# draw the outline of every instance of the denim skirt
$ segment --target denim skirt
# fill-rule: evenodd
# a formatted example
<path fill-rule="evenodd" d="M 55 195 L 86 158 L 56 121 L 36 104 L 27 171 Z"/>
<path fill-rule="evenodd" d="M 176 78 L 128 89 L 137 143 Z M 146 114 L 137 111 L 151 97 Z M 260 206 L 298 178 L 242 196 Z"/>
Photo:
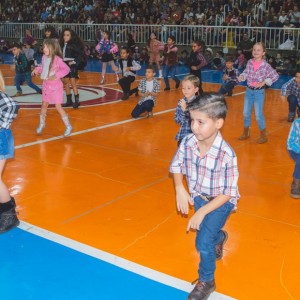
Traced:
<path fill-rule="evenodd" d="M 7 129 L 1 128 L 0 131 L 0 160 L 4 160 L 9 158 L 13 158 L 14 156 L 14 140 L 13 135 L 11 129 Z"/>

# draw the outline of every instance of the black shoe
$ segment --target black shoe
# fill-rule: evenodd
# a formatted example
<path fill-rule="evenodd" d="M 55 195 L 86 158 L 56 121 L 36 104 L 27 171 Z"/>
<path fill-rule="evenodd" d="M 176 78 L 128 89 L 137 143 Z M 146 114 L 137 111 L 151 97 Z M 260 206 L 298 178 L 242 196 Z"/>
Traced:
<path fill-rule="evenodd" d="M 14 198 L 10 198 L 12 199 L 8 202 L 8 206 L 9 204 L 11 208 L 6 211 L 2 212 L 0 212 L 0 233 L 2 233 L 6 232 L 19 225 L 20 222 L 19 221 L 17 217 L 17 214 L 15 210 L 15 203 Z"/>
<path fill-rule="evenodd" d="M 69 107 L 73 106 L 72 95 L 70 94 L 66 96 L 67 98 L 67 102 L 61 106 L 65 107 Z"/>
<path fill-rule="evenodd" d="M 75 100 L 74 104 L 73 102 L 73 107 L 74 109 L 78 109 L 78 108 L 80 105 L 79 98 L 79 94 L 78 94 L 74 96 Z"/>
<path fill-rule="evenodd" d="M 180 85 L 180 81 L 178 81 L 175 86 L 176 89 L 178 89 Z"/>
<path fill-rule="evenodd" d="M 289 113 L 288 116 L 288 122 L 293 122 L 295 117 L 295 113 Z"/>
<path fill-rule="evenodd" d="M 222 259 L 223 255 L 223 251 L 224 245 L 226 242 L 228 238 L 228 234 L 225 230 L 221 230 L 222 234 L 223 232 L 224 237 L 221 243 L 217 244 L 215 247 L 216 256 L 216 260 L 218 260 Z"/>
<path fill-rule="evenodd" d="M 168 87 L 164 88 L 164 91 L 169 91 L 170 89 L 171 88 Z"/>
<path fill-rule="evenodd" d="M 190 300 L 207 300 L 211 293 L 214 292 L 215 288 L 216 288 L 215 281 L 213 280 L 208 282 L 198 281 L 198 282 L 192 291 L 189 295 L 187 299 Z"/>
<path fill-rule="evenodd" d="M 138 97 L 139 95 L 139 90 L 137 89 L 135 93 L 135 96 Z"/>
<path fill-rule="evenodd" d="M 128 93 L 124 93 L 122 98 L 121 99 L 121 100 L 125 100 L 129 99 L 129 94 Z"/>

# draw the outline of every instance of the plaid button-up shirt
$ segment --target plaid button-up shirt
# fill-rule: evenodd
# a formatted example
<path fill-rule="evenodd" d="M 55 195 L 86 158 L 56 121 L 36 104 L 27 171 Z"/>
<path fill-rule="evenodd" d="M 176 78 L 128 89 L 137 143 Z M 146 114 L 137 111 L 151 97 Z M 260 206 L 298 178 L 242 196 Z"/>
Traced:
<path fill-rule="evenodd" d="M 246 81 L 247 79 L 247 85 L 251 86 L 252 82 L 259 82 L 265 81 L 266 85 L 271 86 L 279 77 L 278 73 L 271 67 L 272 66 L 265 61 L 264 60 L 258 69 L 254 71 L 253 60 L 254 59 L 250 59 L 247 64 L 246 69 L 242 72 L 241 77 L 242 75 Z"/>
<path fill-rule="evenodd" d="M 194 134 L 187 135 L 181 143 L 170 165 L 170 172 L 173 173 L 185 174 L 190 194 L 194 198 L 199 195 L 205 195 L 209 197 L 216 197 L 221 194 L 231 197 L 230 202 L 236 205 L 237 201 L 240 197 L 237 184 L 239 174 L 237 164 L 237 159 L 234 151 L 223 139 L 220 133 L 218 133 L 211 147 L 204 157 L 200 159 L 200 154 L 198 145 L 198 141 Z"/>
<path fill-rule="evenodd" d="M 292 95 L 296 96 L 298 100 L 299 105 L 300 103 L 300 84 L 297 83 L 295 79 L 296 78 L 292 78 L 282 86 L 281 91 L 281 95 L 285 96 Z"/>
<path fill-rule="evenodd" d="M 139 84 L 138 89 L 141 93 L 145 94 L 147 91 L 147 81 L 145 78 L 141 80 Z M 154 78 L 153 79 L 153 90 L 149 92 L 158 93 L 160 92 L 160 84 L 158 80 Z M 145 97 L 141 97 L 138 103 L 140 106 L 144 101 L 149 100 L 150 97 L 152 101 L 153 100 L 155 106 L 156 104 L 156 97 L 152 96 L 149 96 Z"/>
<path fill-rule="evenodd" d="M 19 108 L 19 104 L 10 97 L 1 91 L 0 92 L 0 128 L 9 129 L 12 122 L 16 117 Z"/>
<path fill-rule="evenodd" d="M 181 125 L 180 129 L 175 138 L 177 141 L 181 140 L 187 135 L 191 133 L 192 133 L 190 123 L 190 116 L 188 111 L 183 111 L 181 107 L 180 102 L 182 100 L 179 100 L 176 108 L 175 115 L 174 119 L 176 123 Z M 188 103 L 188 99 L 185 97 L 182 99 L 187 103 Z"/>

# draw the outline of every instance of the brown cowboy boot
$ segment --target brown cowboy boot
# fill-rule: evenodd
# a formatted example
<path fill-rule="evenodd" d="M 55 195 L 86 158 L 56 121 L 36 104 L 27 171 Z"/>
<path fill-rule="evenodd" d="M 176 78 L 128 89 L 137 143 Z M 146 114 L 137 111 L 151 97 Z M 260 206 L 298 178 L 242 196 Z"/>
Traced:
<path fill-rule="evenodd" d="M 239 140 L 245 140 L 249 138 L 250 136 L 250 131 L 249 127 L 244 127 L 244 129 L 243 133 L 239 138 Z"/>
<path fill-rule="evenodd" d="M 300 197 L 300 179 L 293 178 L 293 182 L 291 186 L 291 190 L 290 195 L 292 198 L 299 199 Z"/>
<path fill-rule="evenodd" d="M 266 129 L 260 131 L 260 136 L 257 141 L 258 144 L 262 144 L 267 142 L 268 140 L 266 134 Z"/>

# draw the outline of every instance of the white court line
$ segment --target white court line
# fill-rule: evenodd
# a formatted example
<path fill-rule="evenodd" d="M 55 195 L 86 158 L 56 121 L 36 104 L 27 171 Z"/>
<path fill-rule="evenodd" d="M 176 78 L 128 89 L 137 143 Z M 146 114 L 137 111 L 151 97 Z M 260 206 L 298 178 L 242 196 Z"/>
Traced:
<path fill-rule="evenodd" d="M 157 282 L 186 292 L 190 292 L 194 287 L 188 282 L 166 274 L 162 273 L 141 265 L 109 253 L 84 244 L 49 231 L 39 227 L 33 225 L 23 221 L 21 221 L 20 225 L 17 227 L 23 230 L 35 235 L 51 241 L 95 258 L 111 264 L 144 277 Z M 234 298 L 229 297 L 216 292 L 215 292 L 210 296 L 210 300 L 234 300 Z"/>
<path fill-rule="evenodd" d="M 87 129 L 80 131 L 75 132 L 70 135 L 70 136 L 66 137 L 62 136 L 64 135 L 56 136 L 51 138 L 40 140 L 33 142 L 15 146 L 15 149 L 19 149 L 44 143 L 45 143 L 61 139 L 66 139 L 70 137 L 71 136 L 74 136 L 82 134 L 89 132 L 100 130 L 120 125 L 132 122 L 142 120 L 140 119 L 144 119 L 147 117 L 145 117 L 135 119 L 133 118 L 122 121 L 117 122 L 92 128 Z M 170 112 L 175 110 L 175 108 L 171 109 L 155 113 L 154 115 L 158 115 Z"/>

